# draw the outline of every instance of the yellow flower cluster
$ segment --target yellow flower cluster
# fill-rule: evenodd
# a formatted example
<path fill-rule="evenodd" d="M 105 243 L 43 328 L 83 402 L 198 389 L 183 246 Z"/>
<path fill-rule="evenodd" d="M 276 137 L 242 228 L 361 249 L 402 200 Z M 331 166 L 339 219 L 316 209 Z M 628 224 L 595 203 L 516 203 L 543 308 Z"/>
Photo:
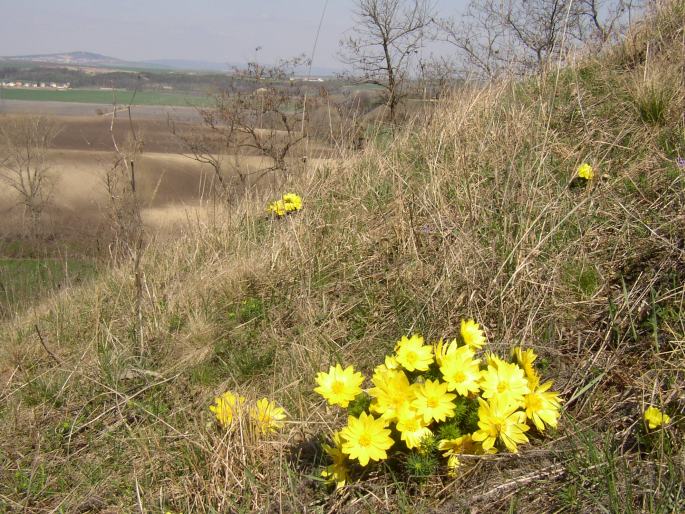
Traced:
<path fill-rule="evenodd" d="M 542 382 L 534 366 L 537 356 L 532 349 L 515 348 L 509 361 L 488 352 L 480 352 L 487 343 L 481 326 L 473 320 L 461 321 L 460 338 L 428 345 L 419 334 L 403 337 L 395 344 L 394 353 L 385 357 L 384 363 L 375 368 L 369 389 L 361 389 L 365 377 L 351 366 L 344 368 L 339 364 L 317 374 L 315 390 L 330 404 L 350 409 L 347 425 L 332 435 L 332 444 L 323 445 L 332 463 L 321 473 L 326 481 L 342 488 L 347 482 L 354 467 L 365 467 L 372 461 L 382 461 L 397 456 L 400 463 L 411 460 L 399 456 L 413 453 L 419 455 L 440 451 L 447 460 L 447 471 L 452 477 L 459 466 L 459 455 L 489 453 L 505 450 L 517 453 L 518 445 L 528 442 L 527 432 L 534 426 L 538 432 L 557 426 L 561 402 L 558 393 L 550 391 L 553 382 Z"/>
<path fill-rule="evenodd" d="M 263 435 L 267 435 L 283 427 L 287 416 L 284 409 L 278 406 L 267 398 L 263 398 L 259 400 L 253 405 L 248 405 L 247 400 L 244 396 L 237 395 L 232 392 L 228 391 L 215 398 L 214 404 L 209 407 L 209 410 L 214 413 L 218 423 L 225 428 L 230 428 L 234 422 L 241 419 L 245 414 L 257 431 Z"/>
<path fill-rule="evenodd" d="M 578 167 L 577 172 L 577 176 L 586 180 L 592 180 L 594 177 L 594 171 L 591 165 L 587 163 L 583 163 Z"/>
<path fill-rule="evenodd" d="M 266 210 L 270 213 L 278 217 L 283 217 L 291 213 L 298 211 L 302 209 L 302 200 L 299 195 L 292 193 L 287 193 L 282 196 L 282 198 L 273 202 L 269 203 Z"/>
<path fill-rule="evenodd" d="M 653 430 L 663 425 L 667 425 L 670 421 L 670 417 L 659 409 L 653 406 L 650 406 L 645 410 L 644 415 L 645 422 L 647 423 L 649 429 Z"/>

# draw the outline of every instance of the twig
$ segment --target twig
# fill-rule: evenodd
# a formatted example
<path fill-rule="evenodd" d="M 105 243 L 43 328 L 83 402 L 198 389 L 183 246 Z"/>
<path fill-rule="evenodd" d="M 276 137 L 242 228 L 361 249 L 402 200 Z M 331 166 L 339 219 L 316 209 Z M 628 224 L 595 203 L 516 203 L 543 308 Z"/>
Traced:
<path fill-rule="evenodd" d="M 48 348 L 42 335 L 37 324 L 35 324 L 34 327 L 40 342 L 43 347 L 48 354 L 57 364 L 62 365 L 63 363 L 59 357 L 58 357 Z"/>

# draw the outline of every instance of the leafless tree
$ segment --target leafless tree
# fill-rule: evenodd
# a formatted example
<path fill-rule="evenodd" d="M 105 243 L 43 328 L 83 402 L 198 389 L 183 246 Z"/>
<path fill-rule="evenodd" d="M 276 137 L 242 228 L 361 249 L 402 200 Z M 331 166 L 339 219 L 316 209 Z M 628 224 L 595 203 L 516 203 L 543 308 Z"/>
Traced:
<path fill-rule="evenodd" d="M 472 0 L 461 20 L 443 19 L 439 21 L 443 39 L 457 47 L 463 55 L 466 67 L 471 71 L 488 79 L 496 77 L 504 72 L 518 74 L 526 73 L 540 69 L 553 59 L 563 59 L 566 51 L 576 45 L 594 42 L 601 46 L 624 31 L 628 17 L 645 2 L 641 0 Z"/>
<path fill-rule="evenodd" d="M 36 232 L 41 215 L 51 196 L 52 190 L 48 175 L 50 168 L 48 160 L 48 151 L 60 129 L 55 123 L 44 117 L 33 117 L 10 120 L 4 120 L 0 128 L 0 180 L 16 191 L 19 196 L 19 202 L 23 205 L 31 220 L 31 226 L 32 234 Z"/>
<path fill-rule="evenodd" d="M 288 157 L 294 147 L 307 137 L 307 122 L 304 107 L 304 93 L 291 82 L 295 67 L 305 62 L 302 57 L 280 62 L 277 66 L 264 66 L 255 62 L 249 63 L 246 68 L 234 70 L 235 86 L 216 95 L 212 107 L 198 109 L 205 131 L 187 131 L 170 121 L 172 130 L 182 142 L 189 157 L 201 163 L 210 165 L 221 193 L 228 197 L 231 187 L 231 177 L 237 177 L 244 188 L 248 185 L 248 179 L 257 179 L 277 170 L 287 174 L 289 169 Z M 243 165 L 241 159 L 246 153 L 267 158 L 267 165 L 258 169 L 250 169 Z"/>
<path fill-rule="evenodd" d="M 354 73 L 359 74 L 365 82 L 379 85 L 384 88 L 390 120 L 395 121 L 397 107 L 403 97 L 405 83 L 410 73 L 411 61 L 422 47 L 426 39 L 430 37 L 435 15 L 433 6 L 430 0 L 359 0 L 355 13 L 355 24 L 352 30 L 353 35 L 341 41 L 341 60 L 351 67 Z"/>

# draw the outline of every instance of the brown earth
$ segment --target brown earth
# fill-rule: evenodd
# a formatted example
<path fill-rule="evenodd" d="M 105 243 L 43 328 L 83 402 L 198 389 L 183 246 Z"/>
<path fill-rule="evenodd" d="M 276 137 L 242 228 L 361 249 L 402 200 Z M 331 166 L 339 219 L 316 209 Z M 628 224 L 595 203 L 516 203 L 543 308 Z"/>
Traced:
<path fill-rule="evenodd" d="M 16 102 L 10 114 L 5 101 L 0 117 L 0 123 L 9 117 L 36 115 L 47 115 L 62 127 L 50 152 L 52 200 L 43 215 L 41 229 L 48 246 L 67 243 L 80 249 L 101 245 L 106 236 L 110 204 L 105 184 L 106 173 L 112 168 L 116 156 L 110 131 L 111 117 L 96 113 L 97 106 L 81 104 L 60 104 L 56 102 Z M 188 108 L 145 107 L 134 110 L 134 126 L 139 139 L 143 140 L 143 151 L 136 159 L 136 186 L 142 208 L 142 217 L 150 233 L 161 234 L 177 231 L 190 220 L 206 216 L 207 208 L 215 199 L 213 169 L 184 155 L 181 141 L 171 133 L 166 116 L 181 112 L 177 126 L 186 132 L 201 133 L 202 127 L 190 120 L 193 110 Z M 0 255 L 8 254 L 7 248 L 25 237 L 28 224 L 16 194 L 4 184 L 0 188 Z M 240 156 L 240 165 L 254 171 L 268 166 L 269 162 L 257 155 Z M 118 144 L 125 142 L 130 132 L 129 121 L 122 117 L 115 124 L 114 136 Z M 331 152 L 322 145 L 310 144 L 310 155 Z M 320 159 L 308 159 L 308 165 L 318 165 Z M 259 183 L 270 186 L 267 179 Z M 230 162 L 234 156 L 224 156 Z"/>

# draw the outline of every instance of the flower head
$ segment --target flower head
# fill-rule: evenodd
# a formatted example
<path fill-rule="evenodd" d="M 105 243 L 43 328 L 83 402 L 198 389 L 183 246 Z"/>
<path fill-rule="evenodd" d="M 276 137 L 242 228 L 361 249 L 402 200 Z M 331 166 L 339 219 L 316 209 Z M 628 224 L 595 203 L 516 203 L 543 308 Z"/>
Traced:
<path fill-rule="evenodd" d="M 342 488 L 345 484 L 348 478 L 348 464 L 346 455 L 342 451 L 342 447 L 343 441 L 339 431 L 333 434 L 332 439 L 333 445 L 323 444 L 323 448 L 326 453 L 331 459 L 332 463 L 322 470 L 321 474 L 327 483 L 336 483 L 336 489 Z"/>
<path fill-rule="evenodd" d="M 232 423 L 235 415 L 235 411 L 240 409 L 243 405 L 245 401 L 245 397 L 241 396 L 237 396 L 233 393 L 228 391 L 215 398 L 214 404 L 209 407 L 210 411 L 214 413 L 218 422 L 224 427 L 229 427 Z"/>
<path fill-rule="evenodd" d="M 273 214 L 278 217 L 282 217 L 289 213 L 301 210 L 302 206 L 302 200 L 299 195 L 292 193 L 286 193 L 280 199 L 270 203 L 267 207 L 266 211 Z"/>
<path fill-rule="evenodd" d="M 549 381 L 533 389 L 524 397 L 524 405 L 527 418 L 533 421 L 538 430 L 543 431 L 546 425 L 556 428 L 559 416 L 560 403 L 559 394 L 556 392 L 548 392 L 553 382 Z"/>
<path fill-rule="evenodd" d="M 469 320 L 462 320 L 460 330 L 461 335 L 466 345 L 476 350 L 480 349 L 487 343 L 483 332 L 480 327 L 480 325 L 470 318 Z"/>
<path fill-rule="evenodd" d="M 447 384 L 439 381 L 433 381 L 429 379 L 422 383 L 416 383 L 412 385 L 415 393 L 415 398 L 411 403 L 412 408 L 422 415 L 425 423 L 428 424 L 433 420 L 440 421 L 444 421 L 449 417 L 453 415 L 456 407 L 453 401 L 456 395 L 447 392 Z"/>
<path fill-rule="evenodd" d="M 281 200 L 278 200 L 271 203 L 267 206 L 267 212 L 274 214 L 278 217 L 282 217 L 286 215 L 287 211 L 285 203 Z"/>
<path fill-rule="evenodd" d="M 259 399 L 254 407 L 250 411 L 250 415 L 256 424 L 261 433 L 265 435 L 275 431 L 284 426 L 283 420 L 287 417 L 285 410 L 266 398 Z"/>
<path fill-rule="evenodd" d="M 538 358 L 533 349 L 527 349 L 525 350 L 521 347 L 515 347 L 512 352 L 519 366 L 523 369 L 529 384 L 531 390 L 536 388 L 540 382 L 540 378 L 534 367 L 534 361 Z"/>
<path fill-rule="evenodd" d="M 371 379 L 375 386 L 368 391 L 373 400 L 370 406 L 370 410 L 381 415 L 383 419 L 389 421 L 396 420 L 403 407 L 413 400 L 414 396 L 414 391 L 410 384 L 406 375 L 403 370 L 378 370 Z"/>
<path fill-rule="evenodd" d="M 370 460 L 378 461 L 387 459 L 387 455 L 386 451 L 395 443 L 390 436 L 391 431 L 386 426 L 386 422 L 364 412 L 359 417 L 349 416 L 347 426 L 342 429 L 340 434 L 343 441 L 342 448 L 342 452 L 350 457 L 350 459 L 357 459 L 361 466 L 366 466 Z"/>
<path fill-rule="evenodd" d="M 354 371 L 353 366 L 349 366 L 343 370 L 339 363 L 334 367 L 330 367 L 329 373 L 319 372 L 316 377 L 316 381 L 318 385 L 314 390 L 327 400 L 330 405 L 339 405 L 344 408 L 362 391 L 361 386 L 364 380 L 363 374 Z"/>
<path fill-rule="evenodd" d="M 588 180 L 592 180 L 594 177 L 594 171 L 591 165 L 587 163 L 583 163 L 578 167 L 577 172 L 578 177 Z"/>
<path fill-rule="evenodd" d="M 464 346 L 458 347 L 450 345 L 448 351 L 444 354 L 440 368 L 443 378 L 447 384 L 449 391 L 456 391 L 459 395 L 466 396 L 470 393 L 477 393 L 479 390 L 479 384 L 481 375 L 479 361 L 474 359 L 475 355 L 473 349 L 469 346 Z"/>
<path fill-rule="evenodd" d="M 501 403 L 495 397 L 488 402 L 478 397 L 480 405 L 478 412 L 479 419 L 478 424 L 479 430 L 473 433 L 472 440 L 482 442 L 483 450 L 488 451 L 492 449 L 499 438 L 511 452 L 518 452 L 517 445 L 529 442 L 525 433 L 530 428 L 525 424 L 526 414 L 522 411 L 518 410 L 518 406 L 510 403 Z"/>
<path fill-rule="evenodd" d="M 659 409 L 653 406 L 649 406 L 644 413 L 644 418 L 648 425 L 649 429 L 655 429 L 670 422 L 670 417 Z"/>
<path fill-rule="evenodd" d="M 499 361 L 496 367 L 489 365 L 487 369 L 482 372 L 482 380 L 480 385 L 482 390 L 482 397 L 487 399 L 496 397 L 500 404 L 510 403 L 518 406 L 523 403 L 524 396 L 530 392 L 529 386 L 523 370 L 515 364 Z"/>
<path fill-rule="evenodd" d="M 300 196 L 296 194 L 292 193 L 287 193 L 282 196 L 282 200 L 284 204 L 286 212 L 290 212 L 297 211 L 301 210 L 302 206 L 302 200 Z"/>
<path fill-rule="evenodd" d="M 415 334 L 408 338 L 404 335 L 396 344 L 396 361 L 408 371 L 427 371 L 433 360 L 433 347 L 430 345 L 425 345 L 423 337 L 417 334 Z"/>
<path fill-rule="evenodd" d="M 400 434 L 402 442 L 404 441 L 408 449 L 418 448 L 421 444 L 422 440 L 427 437 L 432 436 L 432 432 L 427 426 L 421 414 L 410 408 L 405 408 L 400 413 L 396 427 Z"/>

